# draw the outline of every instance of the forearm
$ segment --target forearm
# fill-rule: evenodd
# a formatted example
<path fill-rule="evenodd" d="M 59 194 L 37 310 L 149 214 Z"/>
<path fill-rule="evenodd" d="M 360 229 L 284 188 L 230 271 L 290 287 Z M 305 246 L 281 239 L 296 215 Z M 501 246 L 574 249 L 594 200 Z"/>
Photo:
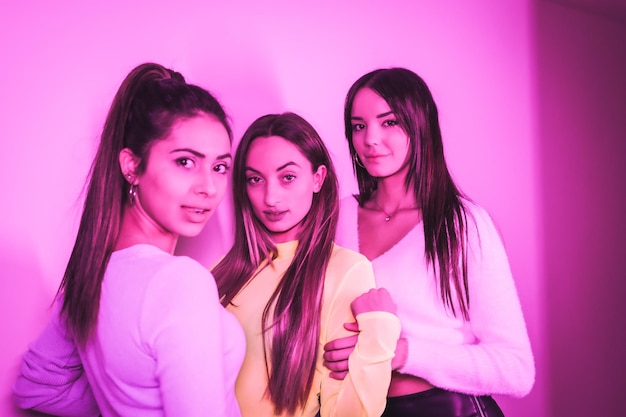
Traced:
<path fill-rule="evenodd" d="M 426 379 L 437 387 L 475 395 L 498 394 L 520 397 L 526 395 L 534 385 L 535 369 L 532 352 L 519 302 L 513 292 L 501 292 L 490 295 L 483 291 L 483 295 L 475 291 L 474 306 L 470 313 L 470 322 L 462 324 L 465 330 L 450 328 L 442 331 L 440 335 L 428 331 L 428 326 L 408 337 L 408 360 L 398 371 Z"/>
<path fill-rule="evenodd" d="M 322 386 L 321 413 L 322 417 L 331 416 L 380 416 L 386 405 L 386 398 L 391 376 L 391 362 L 400 333 L 400 323 L 396 316 L 390 313 L 377 311 L 361 314 L 357 316 L 360 331 L 357 344 L 349 359 L 349 373 L 343 381 L 332 380 L 326 375 Z"/>
<path fill-rule="evenodd" d="M 49 323 L 37 340 L 30 345 L 28 351 L 24 354 L 20 368 L 20 372 L 13 388 L 13 397 L 17 406 L 23 409 L 30 409 L 60 416 L 99 416 L 99 410 L 85 374 L 75 344 L 55 312 Z"/>
<path fill-rule="evenodd" d="M 519 346 L 511 346 L 481 343 L 470 345 L 453 345 L 441 343 L 432 343 L 421 341 L 409 341 L 409 359 L 400 372 L 418 376 L 427 380 L 432 384 L 438 387 L 459 392 L 476 395 L 499 394 L 521 397 L 527 394 L 533 386 L 535 374 L 534 362 L 530 349 Z"/>

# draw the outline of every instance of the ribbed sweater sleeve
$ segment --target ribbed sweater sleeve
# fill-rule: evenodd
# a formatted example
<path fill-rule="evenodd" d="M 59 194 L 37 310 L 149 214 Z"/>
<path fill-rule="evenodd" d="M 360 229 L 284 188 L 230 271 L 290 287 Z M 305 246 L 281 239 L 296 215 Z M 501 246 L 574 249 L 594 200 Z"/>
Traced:
<path fill-rule="evenodd" d="M 230 404 L 227 389 L 224 385 L 224 356 L 222 340 L 223 335 L 220 317 L 223 313 L 214 279 L 204 267 L 187 257 L 177 257 L 150 280 L 143 303 L 141 323 L 142 338 L 156 360 L 155 374 L 159 382 L 164 415 L 199 416 L 215 415 L 233 417 L 241 416 L 239 410 L 234 404 Z"/>
<path fill-rule="evenodd" d="M 334 416 L 365 416 L 369 417 L 380 416 L 385 409 L 387 393 L 391 377 L 391 365 L 400 331 L 400 320 L 389 312 L 373 311 L 359 314 L 356 318 L 360 330 L 357 344 L 349 359 L 349 372 L 344 380 L 340 381 L 330 378 L 328 369 L 322 367 L 323 376 L 321 384 L 321 417 Z M 355 264 L 335 289 L 326 288 L 325 292 L 332 294 L 332 299 L 329 303 L 326 327 L 327 331 L 322 339 L 320 349 L 327 342 L 346 335 L 343 323 L 354 321 L 350 306 L 354 299 L 374 286 L 373 272 L 370 264 L 364 257 L 362 262 Z"/>
<path fill-rule="evenodd" d="M 16 404 L 19 408 L 28 409 L 63 417 L 85 417 L 96 416 L 100 414 L 96 401 L 91 390 L 72 336 L 59 316 L 60 301 L 55 307 L 52 317 L 39 337 L 29 347 L 23 356 L 19 374 L 13 388 L 13 397 Z"/>

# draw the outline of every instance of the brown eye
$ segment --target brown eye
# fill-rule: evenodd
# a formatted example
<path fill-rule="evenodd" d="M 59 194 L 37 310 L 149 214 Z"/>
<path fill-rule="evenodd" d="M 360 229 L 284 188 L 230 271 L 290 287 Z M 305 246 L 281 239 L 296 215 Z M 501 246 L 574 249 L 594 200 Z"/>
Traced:
<path fill-rule="evenodd" d="M 195 167 L 195 162 L 193 159 L 186 157 L 183 157 L 176 159 L 177 166 L 178 165 L 185 168 L 191 168 Z"/>
<path fill-rule="evenodd" d="M 352 127 L 353 132 L 357 132 L 365 128 L 364 124 L 353 124 Z"/>
<path fill-rule="evenodd" d="M 285 174 L 283 177 L 283 179 L 284 181 L 289 183 L 294 181 L 296 178 L 297 177 L 293 174 Z"/>
<path fill-rule="evenodd" d="M 228 164 L 224 163 L 219 163 L 221 164 L 218 164 L 212 169 L 216 172 L 222 174 L 226 174 L 229 170 L 230 168 Z"/>

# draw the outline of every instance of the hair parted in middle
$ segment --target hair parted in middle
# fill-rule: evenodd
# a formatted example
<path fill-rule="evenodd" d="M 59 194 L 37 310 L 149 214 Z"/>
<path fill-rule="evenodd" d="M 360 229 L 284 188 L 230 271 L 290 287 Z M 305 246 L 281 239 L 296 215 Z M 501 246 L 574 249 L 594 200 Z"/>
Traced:
<path fill-rule="evenodd" d="M 378 185 L 378 178 L 371 176 L 359 160 L 353 141 L 352 107 L 357 93 L 364 88 L 369 88 L 386 101 L 409 140 L 409 148 L 407 161 L 408 173 L 405 179 L 406 191 L 411 190 L 422 214 L 425 239 L 426 258 L 436 271 L 441 296 L 445 306 L 456 316 L 458 309 L 465 320 L 469 320 L 469 294 L 467 276 L 467 212 L 462 200 L 467 199 L 454 182 L 446 164 L 437 107 L 429 88 L 422 78 L 408 69 L 396 67 L 371 71 L 361 77 L 352 85 L 347 94 L 344 107 L 345 134 L 348 141 L 354 171 L 357 178 L 359 193 L 356 197 L 361 206 L 371 198 Z"/>
<path fill-rule="evenodd" d="M 331 255 L 338 219 L 338 185 L 336 173 L 329 153 L 318 133 L 305 119 L 293 113 L 264 115 L 254 121 L 244 134 L 235 154 L 232 180 L 235 217 L 235 237 L 233 247 L 212 272 L 215 276 L 223 306 L 227 306 L 261 267 L 269 265 L 276 256 L 276 248 L 267 229 L 254 214 L 246 188 L 246 162 L 251 144 L 258 138 L 278 136 L 295 145 L 311 164 L 314 173 L 323 164 L 327 169 L 326 177 L 319 192 L 314 194 L 311 207 L 303 221 L 298 238 L 298 244 L 294 258 L 265 307 L 263 314 L 264 348 L 271 359 L 267 367 L 269 375 L 268 392 L 278 415 L 285 411 L 292 413 L 305 403 L 312 384 L 318 352 L 321 306 L 326 269 Z"/>

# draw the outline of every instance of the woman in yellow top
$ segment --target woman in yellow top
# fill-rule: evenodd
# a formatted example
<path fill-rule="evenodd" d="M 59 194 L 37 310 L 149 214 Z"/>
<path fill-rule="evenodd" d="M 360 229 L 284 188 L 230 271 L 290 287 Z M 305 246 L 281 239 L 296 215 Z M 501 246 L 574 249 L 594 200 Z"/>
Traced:
<path fill-rule="evenodd" d="M 246 334 L 247 350 L 236 384 L 236 394 L 243 416 L 315 416 L 380 416 L 384 410 L 391 374 L 391 364 L 400 330 L 395 307 L 386 290 L 376 289 L 371 264 L 364 256 L 333 244 L 338 215 L 338 188 L 336 175 L 328 152 L 314 127 L 293 112 L 259 117 L 245 132 L 236 152 L 233 168 L 233 187 L 236 229 L 234 246 L 213 270 L 223 305 L 238 318 Z M 341 381 L 330 378 L 328 369 L 323 366 L 323 345 L 330 340 L 349 335 L 342 324 L 357 320 L 360 330 L 357 345 L 349 360 L 348 376 Z"/>

